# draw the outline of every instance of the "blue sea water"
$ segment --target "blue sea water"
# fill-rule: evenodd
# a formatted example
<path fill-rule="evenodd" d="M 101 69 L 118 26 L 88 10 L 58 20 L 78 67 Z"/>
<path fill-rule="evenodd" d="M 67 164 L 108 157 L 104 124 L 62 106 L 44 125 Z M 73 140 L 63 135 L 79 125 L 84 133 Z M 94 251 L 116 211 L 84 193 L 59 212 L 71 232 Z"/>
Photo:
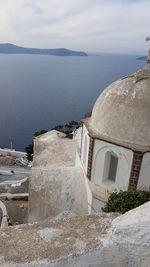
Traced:
<path fill-rule="evenodd" d="M 114 55 L 102 54 L 97 56 L 79 57 L 62 57 L 52 56 L 30 55 L 7 55 L 1 54 L 0 57 L 0 146 L 9 147 L 12 140 L 14 149 L 24 150 L 25 146 L 31 143 L 33 133 L 42 129 L 50 129 L 59 124 L 72 120 L 80 120 L 86 112 L 91 111 L 95 100 L 105 87 L 115 80 L 144 66 L 144 62 L 136 59 L 138 56 L 126 55 Z"/>

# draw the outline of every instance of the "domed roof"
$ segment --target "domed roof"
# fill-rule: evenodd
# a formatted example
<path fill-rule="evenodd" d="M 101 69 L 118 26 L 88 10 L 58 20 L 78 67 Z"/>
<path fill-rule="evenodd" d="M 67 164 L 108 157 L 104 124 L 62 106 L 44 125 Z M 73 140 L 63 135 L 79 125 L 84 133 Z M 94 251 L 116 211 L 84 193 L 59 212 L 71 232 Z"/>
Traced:
<path fill-rule="evenodd" d="M 97 138 L 138 150 L 143 151 L 150 150 L 150 70 L 144 69 L 137 72 L 127 76 L 120 79 L 108 86 L 98 98 L 94 106 L 91 117 L 87 121 L 87 126 L 91 135 Z"/>

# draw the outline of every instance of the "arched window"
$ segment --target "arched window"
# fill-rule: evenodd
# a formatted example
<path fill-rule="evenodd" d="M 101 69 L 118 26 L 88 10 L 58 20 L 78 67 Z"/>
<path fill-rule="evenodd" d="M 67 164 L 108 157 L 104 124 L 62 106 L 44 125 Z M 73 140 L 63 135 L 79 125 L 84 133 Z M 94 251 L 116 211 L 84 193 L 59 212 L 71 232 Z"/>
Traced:
<path fill-rule="evenodd" d="M 118 163 L 118 159 L 117 155 L 112 152 L 107 152 L 105 157 L 104 170 L 103 177 L 103 181 L 108 181 L 115 182 L 116 180 L 117 169 Z"/>

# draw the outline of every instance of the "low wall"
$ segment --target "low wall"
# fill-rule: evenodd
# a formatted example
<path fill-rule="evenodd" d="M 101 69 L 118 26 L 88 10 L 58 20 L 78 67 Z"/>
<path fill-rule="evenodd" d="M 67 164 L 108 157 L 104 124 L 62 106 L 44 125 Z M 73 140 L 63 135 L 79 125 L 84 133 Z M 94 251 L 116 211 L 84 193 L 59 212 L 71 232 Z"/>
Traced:
<path fill-rule="evenodd" d="M 26 157 L 26 153 L 21 151 L 19 151 L 8 149 L 0 149 L 0 155 L 6 156 L 21 157 Z"/>

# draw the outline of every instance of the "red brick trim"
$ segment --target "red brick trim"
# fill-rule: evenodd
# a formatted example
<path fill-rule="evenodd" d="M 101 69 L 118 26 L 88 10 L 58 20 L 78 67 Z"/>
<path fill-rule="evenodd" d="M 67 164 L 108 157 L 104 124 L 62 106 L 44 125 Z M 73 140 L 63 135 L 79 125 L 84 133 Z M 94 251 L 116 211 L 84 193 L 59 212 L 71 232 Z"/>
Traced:
<path fill-rule="evenodd" d="M 87 175 L 87 176 L 90 181 L 91 179 L 91 174 L 92 166 L 93 154 L 94 142 L 94 138 L 90 137 L 88 138 L 90 138 L 89 142 L 89 146 L 88 159 Z"/>
<path fill-rule="evenodd" d="M 140 152 L 138 152 L 134 151 L 133 154 L 134 152 L 133 157 L 133 159 L 131 171 L 129 182 L 128 190 L 130 191 L 138 189 L 137 188 L 137 187 L 140 171 L 143 157 L 144 153 Z"/>

